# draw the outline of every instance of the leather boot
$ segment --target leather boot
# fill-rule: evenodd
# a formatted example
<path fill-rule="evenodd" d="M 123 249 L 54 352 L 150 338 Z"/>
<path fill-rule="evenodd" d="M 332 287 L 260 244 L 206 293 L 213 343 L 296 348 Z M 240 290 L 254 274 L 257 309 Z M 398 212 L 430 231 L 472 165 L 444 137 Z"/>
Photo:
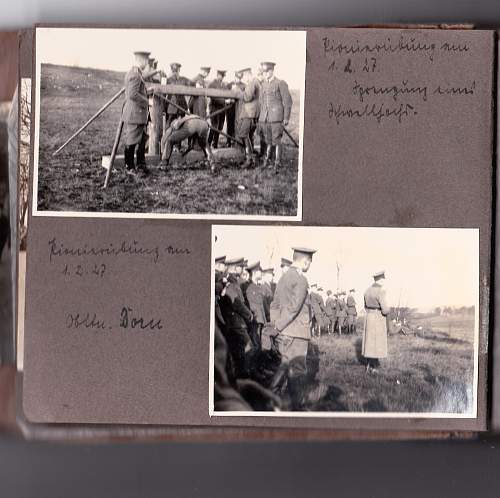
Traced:
<path fill-rule="evenodd" d="M 284 388 L 286 384 L 288 377 L 288 364 L 281 364 L 275 374 L 270 384 L 269 389 L 274 393 L 278 395 L 283 394 Z"/>
<path fill-rule="evenodd" d="M 279 144 L 275 146 L 275 162 L 274 166 L 276 173 L 281 168 L 282 150 L 282 146 L 283 145 Z"/>
<path fill-rule="evenodd" d="M 269 145 L 269 143 L 266 147 L 265 157 L 264 159 L 263 168 L 265 168 L 269 167 L 271 158 L 272 150 L 272 145 Z"/>
<path fill-rule="evenodd" d="M 245 138 L 245 161 L 243 164 L 243 168 L 248 168 L 252 166 L 253 166 L 253 155 L 252 150 L 251 143 L 249 138 Z"/>
<path fill-rule="evenodd" d="M 144 174 L 148 174 L 150 172 L 149 171 L 146 165 L 145 154 L 145 149 L 148 137 L 148 135 L 144 133 L 140 142 L 138 146 L 137 153 L 137 168 L 141 170 Z"/>
<path fill-rule="evenodd" d="M 127 170 L 129 171 L 133 171 L 135 170 L 135 166 L 134 155 L 136 145 L 135 144 L 133 145 L 129 145 L 125 147 L 125 153 L 124 151 L 125 159 L 125 165 Z"/>

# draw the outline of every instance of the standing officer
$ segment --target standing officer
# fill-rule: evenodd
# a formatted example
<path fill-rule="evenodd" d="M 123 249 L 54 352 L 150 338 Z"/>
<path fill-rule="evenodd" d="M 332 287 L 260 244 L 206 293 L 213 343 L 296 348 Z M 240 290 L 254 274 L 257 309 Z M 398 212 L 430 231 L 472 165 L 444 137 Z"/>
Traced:
<path fill-rule="evenodd" d="M 240 109 L 239 110 L 240 104 L 238 100 L 232 106 L 228 108 L 225 112 L 227 134 L 232 137 L 236 136 L 235 135 L 236 125 Z M 245 91 L 245 83 L 242 82 L 242 78 L 243 74 L 242 71 L 236 71 L 234 74 L 234 81 L 228 84 L 227 88 L 234 91 L 241 92 Z M 228 139 L 228 147 L 231 147 L 232 143 L 230 139 Z M 225 100 L 225 105 L 229 104 L 232 100 Z"/>
<path fill-rule="evenodd" d="M 262 269 L 262 279 L 261 283 L 262 291 L 264 298 L 264 304 L 267 321 L 270 321 L 270 309 L 274 296 L 274 289 L 273 291 L 274 281 L 273 283 L 274 272 L 273 268 Z"/>
<path fill-rule="evenodd" d="M 217 70 L 217 74 L 216 79 L 211 82 L 208 86 L 208 88 L 215 89 L 227 89 L 227 84 L 223 81 L 226 74 L 226 70 Z M 224 108 L 225 104 L 225 99 L 220 97 L 211 97 L 209 100 L 209 113 L 211 114 Z M 220 112 L 210 120 L 213 127 L 217 130 L 222 131 L 225 121 L 225 112 Z M 218 148 L 219 133 L 210 128 L 208 139 L 209 144 L 214 148 Z"/>
<path fill-rule="evenodd" d="M 259 125 L 262 129 L 266 143 L 266 150 L 264 162 L 264 167 L 268 166 L 271 159 L 272 148 L 275 147 L 275 170 L 278 171 L 281 166 L 282 152 L 282 143 L 283 128 L 288 125 L 291 112 L 292 100 L 286 81 L 277 79 L 274 75 L 275 62 L 262 62 L 265 77 L 261 84 Z"/>
<path fill-rule="evenodd" d="M 246 288 L 246 296 L 249 307 L 253 315 L 253 319 L 250 336 L 256 348 L 260 349 L 261 345 L 261 336 L 262 328 L 267 321 L 264 305 L 264 296 L 262 292 L 262 287 L 259 283 L 262 276 L 262 270 L 259 262 L 257 262 L 248 267 L 250 278 L 248 285 Z"/>
<path fill-rule="evenodd" d="M 166 113 L 166 128 L 170 127 L 171 124 L 174 119 L 184 116 L 188 108 L 187 106 L 186 99 L 183 95 L 170 95 L 166 97 L 178 106 L 185 111 L 182 111 L 175 106 L 165 101 Z M 180 75 L 181 64 L 176 62 L 170 64 L 171 72 L 171 76 L 167 78 L 167 85 L 177 85 L 192 86 L 192 82 L 187 78 Z"/>
<path fill-rule="evenodd" d="M 338 294 L 336 314 L 339 333 L 341 335 L 344 328 L 346 324 L 347 316 L 346 304 L 343 295 L 344 297 L 346 292 L 342 291 Z"/>
<path fill-rule="evenodd" d="M 362 355 L 367 359 L 366 368 L 368 374 L 370 371 L 375 372 L 380 365 L 380 358 L 386 358 L 388 354 L 387 341 L 387 319 L 390 309 L 387 303 L 385 290 L 383 286 L 385 282 L 385 271 L 379 271 L 373 275 L 374 282 L 366 291 L 364 295 L 364 301 L 366 313 L 362 344 Z"/>
<path fill-rule="evenodd" d="M 202 96 L 192 96 L 189 100 L 188 107 L 190 112 L 202 118 L 206 118 L 207 114 L 207 101 L 206 97 Z M 206 79 L 210 72 L 211 68 L 206 66 L 200 68 L 200 73 L 193 78 L 192 82 L 196 88 L 207 88 L 207 83 Z"/>
<path fill-rule="evenodd" d="M 273 379 L 271 386 L 274 392 L 279 393 L 288 378 L 287 386 L 292 410 L 298 410 L 302 408 L 306 385 L 307 372 L 306 357 L 311 336 L 310 330 L 311 314 L 308 292 L 308 282 L 305 274 L 310 268 L 315 250 L 302 247 L 293 247 L 293 261 L 292 265 L 285 275 L 281 278 L 277 286 L 275 295 L 279 305 L 275 317 L 274 326 L 278 334 L 275 340 L 281 356 L 281 364 Z"/>
<path fill-rule="evenodd" d="M 258 80 L 252 76 L 251 68 L 245 68 L 240 71 L 243 78 L 244 91 L 239 90 L 243 98 L 238 102 L 237 117 L 237 136 L 245 145 L 245 161 L 242 167 L 248 167 L 254 165 L 253 137 L 256 129 L 259 112 L 259 105 L 260 85 Z"/>
<path fill-rule="evenodd" d="M 347 311 L 347 320 L 348 331 L 351 335 L 356 332 L 356 320 L 357 314 L 356 303 L 354 295 L 355 289 L 350 289 L 349 294 L 346 301 Z"/>
<path fill-rule="evenodd" d="M 145 81 L 143 77 L 143 72 L 148 64 L 150 52 L 139 51 L 134 53 L 135 59 L 135 65 L 129 70 L 125 76 L 124 84 L 125 88 L 125 100 L 122 115 L 124 125 L 125 143 L 125 163 L 127 171 L 131 173 L 141 170 L 144 174 L 148 173 L 145 160 L 145 147 L 148 139 L 147 126 L 149 119 L 149 101 Z M 135 150 L 137 146 L 137 165 L 135 162 Z"/>
<path fill-rule="evenodd" d="M 336 305 L 335 300 L 332 296 L 332 291 L 328 289 L 327 294 L 327 298 L 325 304 L 325 312 L 327 316 L 328 320 L 328 333 L 330 334 L 334 332 L 334 330 L 336 319 Z"/>

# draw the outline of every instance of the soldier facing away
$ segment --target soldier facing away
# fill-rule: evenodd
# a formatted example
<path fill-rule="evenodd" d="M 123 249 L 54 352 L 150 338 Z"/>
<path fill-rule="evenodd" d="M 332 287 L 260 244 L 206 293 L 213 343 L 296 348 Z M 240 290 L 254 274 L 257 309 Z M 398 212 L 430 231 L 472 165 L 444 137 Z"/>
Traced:
<path fill-rule="evenodd" d="M 217 74 L 216 79 L 211 82 L 208 86 L 208 88 L 215 89 L 227 89 L 227 84 L 223 81 L 226 74 L 226 70 L 217 70 Z M 209 100 L 209 112 L 212 114 L 223 109 L 225 105 L 225 99 L 218 97 L 211 97 Z M 220 112 L 210 120 L 213 128 L 220 131 L 223 129 L 225 121 L 225 112 Z M 208 137 L 208 141 L 211 147 L 218 149 L 219 133 L 211 128 Z"/>
<path fill-rule="evenodd" d="M 147 126 L 149 119 L 149 101 L 145 81 L 143 77 L 143 72 L 148 64 L 150 52 L 139 51 L 134 53 L 135 59 L 135 65 L 129 70 L 125 76 L 124 84 L 125 88 L 125 100 L 122 115 L 124 125 L 125 145 L 125 165 L 128 172 L 133 173 L 139 170 L 146 174 L 148 173 L 145 158 L 145 149 L 148 138 L 147 130 Z M 137 146 L 137 164 L 135 161 L 135 150 Z"/>
<path fill-rule="evenodd" d="M 346 301 L 347 311 L 347 320 L 348 332 L 351 334 L 356 333 L 356 323 L 357 313 L 355 297 L 354 298 L 355 289 L 350 289 L 349 294 Z"/>
<path fill-rule="evenodd" d="M 282 156 L 282 137 L 284 127 L 288 125 L 290 117 L 292 105 L 292 99 L 286 82 L 275 77 L 274 73 L 275 63 L 271 62 L 264 62 L 261 64 L 264 71 L 264 78 L 261 84 L 259 126 L 260 126 L 264 136 L 266 144 L 266 149 L 264 161 L 264 167 L 268 167 L 270 162 L 273 146 L 275 150 L 275 170 L 278 171 L 281 166 Z"/>
<path fill-rule="evenodd" d="M 368 374 L 370 371 L 375 372 L 380 365 L 380 358 L 386 358 L 388 353 L 387 342 L 387 319 L 390 309 L 387 303 L 385 290 L 383 286 L 385 282 L 385 271 L 380 271 L 373 275 L 374 283 L 365 291 L 364 298 L 364 304 L 366 313 L 362 344 L 362 354 L 366 359 L 366 370 Z"/>

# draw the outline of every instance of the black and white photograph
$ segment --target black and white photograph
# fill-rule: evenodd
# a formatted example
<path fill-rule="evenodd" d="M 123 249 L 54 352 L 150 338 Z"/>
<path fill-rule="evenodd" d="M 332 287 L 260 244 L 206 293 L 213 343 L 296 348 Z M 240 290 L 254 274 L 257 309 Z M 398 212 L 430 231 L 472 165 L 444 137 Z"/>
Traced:
<path fill-rule="evenodd" d="M 297 30 L 250 30 L 59 28 L 36 28 L 36 76 L 33 216 L 63 216 L 251 219 L 300 221 L 302 216 L 302 164 L 306 43 L 306 32 Z"/>
<path fill-rule="evenodd" d="M 213 225 L 212 230 L 212 304 L 210 367 L 210 415 L 329 416 L 475 418 L 477 411 L 479 272 L 479 230 L 446 228 L 382 228 Z"/>

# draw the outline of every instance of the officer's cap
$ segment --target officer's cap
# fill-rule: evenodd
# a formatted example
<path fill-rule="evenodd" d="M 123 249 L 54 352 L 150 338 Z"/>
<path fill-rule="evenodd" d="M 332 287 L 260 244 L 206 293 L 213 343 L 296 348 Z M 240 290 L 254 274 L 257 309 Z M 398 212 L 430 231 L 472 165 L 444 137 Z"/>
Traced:
<path fill-rule="evenodd" d="M 312 285 L 311 283 L 311 288 L 316 288 L 317 286 L 316 282 L 315 284 L 314 282 Z"/>
<path fill-rule="evenodd" d="M 216 257 L 215 259 L 215 263 L 224 263 L 226 260 L 226 256 L 224 255 L 222 256 Z"/>
<path fill-rule="evenodd" d="M 182 66 L 181 64 L 177 62 L 174 62 L 170 64 L 171 69 L 173 70 L 177 70 L 181 68 Z"/>
<path fill-rule="evenodd" d="M 318 287 L 318 291 L 323 291 L 323 288 L 322 287 Z"/>
<path fill-rule="evenodd" d="M 288 267 L 292 265 L 292 261 L 288 260 L 290 259 L 284 258 L 282 256 L 281 261 L 281 267 Z"/>
<path fill-rule="evenodd" d="M 267 269 L 262 269 L 262 272 L 264 273 L 273 274 L 274 276 L 274 269 L 272 268 L 265 268 Z"/>
<path fill-rule="evenodd" d="M 260 261 L 258 261 L 252 264 L 247 267 L 248 270 L 254 272 L 260 270 L 262 270 L 260 263 Z"/>
<path fill-rule="evenodd" d="M 227 72 L 226 70 L 217 70 L 217 72 L 218 76 L 220 73 L 220 75 L 225 76 Z"/>
<path fill-rule="evenodd" d="M 265 72 L 266 71 L 272 69 L 275 67 L 276 63 L 272 62 L 261 62 L 261 66 Z"/>
<path fill-rule="evenodd" d="M 200 67 L 200 70 L 208 73 L 211 71 L 211 67 L 205 66 L 204 67 Z"/>
<path fill-rule="evenodd" d="M 350 292 L 355 292 L 355 289 L 353 288 L 348 291 Z"/>
<path fill-rule="evenodd" d="M 150 59 L 149 58 L 151 52 L 147 51 L 135 51 L 134 54 L 134 56 L 138 57 L 142 57 Z"/>
<path fill-rule="evenodd" d="M 376 272 L 373 276 L 373 277 L 375 281 L 380 279 L 384 279 L 385 277 L 385 270 L 383 270 Z"/>
<path fill-rule="evenodd" d="M 312 256 L 316 251 L 315 249 L 311 249 L 306 247 L 292 247 L 293 252 L 294 250 L 294 256 L 297 252 L 297 254 L 302 254 L 307 255 L 312 257 Z"/>
<path fill-rule="evenodd" d="M 228 260 L 226 260 L 226 265 L 233 266 L 243 266 L 244 262 L 244 258 L 242 257 L 237 257 L 239 258 L 235 258 Z"/>
<path fill-rule="evenodd" d="M 246 67 L 246 68 L 241 69 L 234 74 L 238 74 L 241 78 L 246 72 L 251 72 L 251 68 L 250 67 Z"/>

